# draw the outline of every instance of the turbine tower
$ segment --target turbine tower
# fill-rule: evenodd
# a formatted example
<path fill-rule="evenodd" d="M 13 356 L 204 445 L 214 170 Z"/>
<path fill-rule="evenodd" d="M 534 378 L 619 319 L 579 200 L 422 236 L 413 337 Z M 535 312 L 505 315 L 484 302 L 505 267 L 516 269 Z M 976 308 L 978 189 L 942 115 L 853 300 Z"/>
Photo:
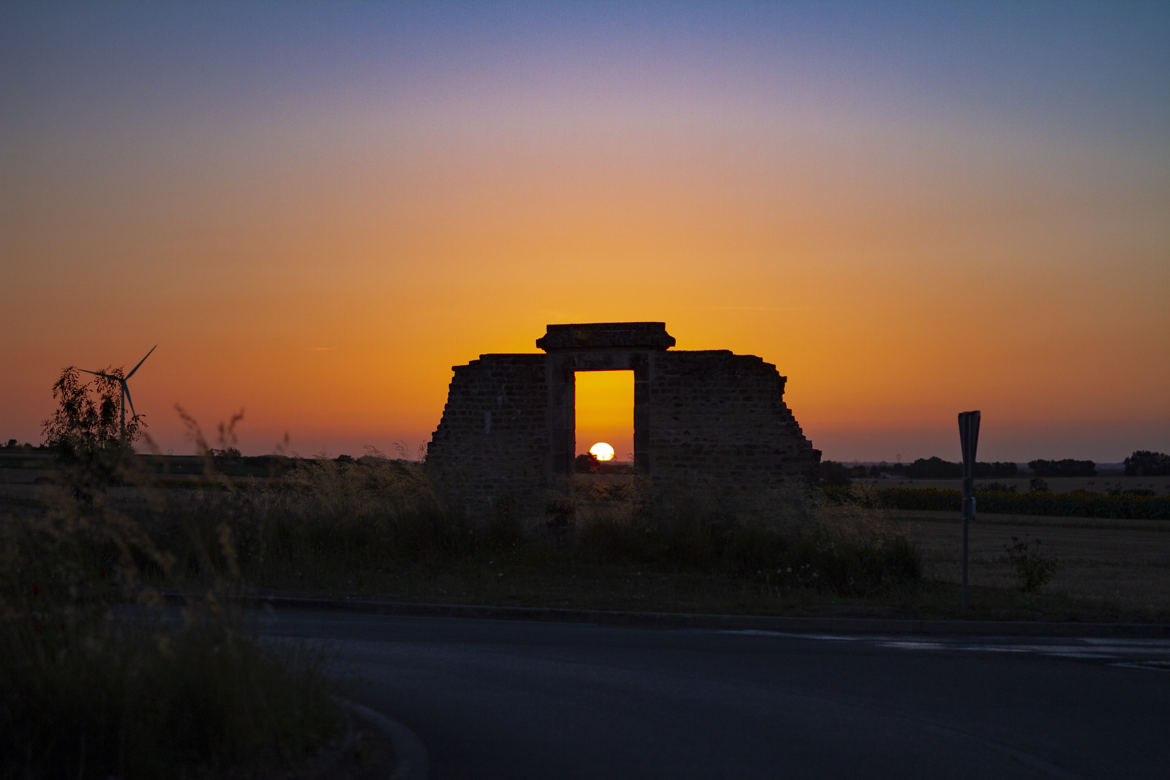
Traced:
<path fill-rule="evenodd" d="M 81 371 L 119 382 L 121 389 L 121 418 L 120 431 L 121 439 L 125 442 L 125 410 L 127 401 L 129 401 L 132 414 L 136 419 L 137 416 L 127 382 L 134 374 L 151 353 L 158 347 L 157 343 L 135 366 L 131 371 L 124 376 L 115 375 L 99 371 L 92 371 L 80 368 Z"/>

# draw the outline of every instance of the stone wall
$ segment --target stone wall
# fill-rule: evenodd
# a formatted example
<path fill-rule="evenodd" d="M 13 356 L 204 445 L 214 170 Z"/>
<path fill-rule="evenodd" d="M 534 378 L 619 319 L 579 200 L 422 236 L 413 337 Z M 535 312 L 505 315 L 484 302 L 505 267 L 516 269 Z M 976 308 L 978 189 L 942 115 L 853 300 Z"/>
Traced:
<path fill-rule="evenodd" d="M 651 373 L 646 423 L 648 430 L 648 469 L 656 494 L 690 502 L 698 500 L 736 514 L 784 515 L 785 504 L 793 501 L 815 475 L 820 453 L 814 450 L 782 398 L 786 379 L 759 357 L 722 351 L 669 351 L 656 356 Z"/>
<path fill-rule="evenodd" d="M 657 504 L 670 497 L 691 503 L 699 497 L 731 515 L 743 516 L 770 514 L 793 500 L 794 491 L 805 491 L 821 455 L 808 441 L 783 401 L 785 378 L 761 358 L 724 351 L 667 351 L 674 343 L 662 323 L 601 323 L 548 326 L 548 333 L 536 343 L 549 354 L 490 354 L 455 369 L 443 416 L 428 448 L 427 465 L 449 508 L 482 521 L 506 513 L 531 523 L 563 518 L 569 495 L 574 454 L 574 374 L 586 370 L 633 370 L 635 387 L 634 414 L 635 466 Z"/>
<path fill-rule="evenodd" d="M 543 512 L 542 501 L 548 480 L 546 463 L 548 450 L 546 360 L 543 354 L 490 354 L 454 369 L 444 413 L 428 447 L 426 464 L 448 508 L 475 518 L 488 518 L 501 512 L 516 512 L 524 517 Z"/>

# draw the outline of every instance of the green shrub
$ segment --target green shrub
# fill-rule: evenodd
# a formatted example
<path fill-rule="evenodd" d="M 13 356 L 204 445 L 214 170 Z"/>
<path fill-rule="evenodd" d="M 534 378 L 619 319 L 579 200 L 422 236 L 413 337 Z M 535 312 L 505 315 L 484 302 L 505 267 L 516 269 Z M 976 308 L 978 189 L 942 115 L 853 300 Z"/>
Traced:
<path fill-rule="evenodd" d="M 1024 592 L 1035 592 L 1050 581 L 1057 568 L 1056 558 L 1041 553 L 1041 539 L 1020 539 L 1013 536 L 1011 544 L 1004 547 L 1010 561 L 1016 573 L 1018 588 Z"/>

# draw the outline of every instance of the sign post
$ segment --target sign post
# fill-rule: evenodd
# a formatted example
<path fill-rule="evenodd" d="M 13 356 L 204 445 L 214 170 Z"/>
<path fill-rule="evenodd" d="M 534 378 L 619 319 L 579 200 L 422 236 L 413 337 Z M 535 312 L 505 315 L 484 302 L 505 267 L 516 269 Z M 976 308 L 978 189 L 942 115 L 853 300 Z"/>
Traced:
<path fill-rule="evenodd" d="M 962 587 L 961 596 L 963 613 L 968 610 L 968 595 L 969 525 L 975 516 L 975 499 L 973 493 L 973 483 L 976 460 L 976 453 L 981 413 L 977 410 L 959 413 L 958 419 L 963 462 L 962 499 L 963 540 L 962 545 Z"/>

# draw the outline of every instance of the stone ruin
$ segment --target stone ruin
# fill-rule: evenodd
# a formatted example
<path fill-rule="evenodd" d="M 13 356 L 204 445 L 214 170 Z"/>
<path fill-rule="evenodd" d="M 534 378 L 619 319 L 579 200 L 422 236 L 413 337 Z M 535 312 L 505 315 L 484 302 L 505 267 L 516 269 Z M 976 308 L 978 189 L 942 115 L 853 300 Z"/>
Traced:
<path fill-rule="evenodd" d="M 467 364 L 454 367 L 444 413 L 427 449 L 426 465 L 447 507 L 480 522 L 508 516 L 530 524 L 563 522 L 571 500 L 575 454 L 575 372 L 631 370 L 634 378 L 634 469 L 641 490 L 658 497 L 701 495 L 738 518 L 766 511 L 792 499 L 794 490 L 806 491 L 821 458 L 782 399 L 786 378 L 759 357 L 718 350 L 691 351 L 671 350 L 675 343 L 661 322 L 553 324 L 535 344 L 547 354 L 485 354 Z"/>

